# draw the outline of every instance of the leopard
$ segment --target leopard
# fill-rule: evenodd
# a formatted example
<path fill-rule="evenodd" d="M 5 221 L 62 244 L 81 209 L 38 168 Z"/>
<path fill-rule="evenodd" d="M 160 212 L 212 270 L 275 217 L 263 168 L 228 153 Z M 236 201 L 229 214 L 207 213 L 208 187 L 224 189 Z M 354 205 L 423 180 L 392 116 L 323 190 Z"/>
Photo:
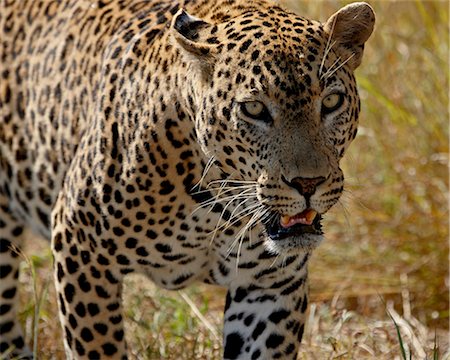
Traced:
<path fill-rule="evenodd" d="M 361 63 L 365 44 L 373 32 L 375 17 L 372 7 L 364 2 L 349 3 L 322 22 L 308 19 L 267 0 L 62 0 L 3 0 L 0 16 L 0 352 L 4 358 L 33 358 L 18 320 L 18 278 L 25 238 L 34 233 L 51 241 L 56 299 L 67 359 L 127 359 L 121 285 L 129 273 L 143 274 L 159 287 L 175 291 L 198 281 L 227 288 L 224 310 L 222 355 L 224 359 L 295 359 L 303 336 L 308 305 L 308 262 L 323 238 L 322 220 L 344 192 L 344 178 L 340 162 L 356 134 L 361 106 L 354 72 Z"/>

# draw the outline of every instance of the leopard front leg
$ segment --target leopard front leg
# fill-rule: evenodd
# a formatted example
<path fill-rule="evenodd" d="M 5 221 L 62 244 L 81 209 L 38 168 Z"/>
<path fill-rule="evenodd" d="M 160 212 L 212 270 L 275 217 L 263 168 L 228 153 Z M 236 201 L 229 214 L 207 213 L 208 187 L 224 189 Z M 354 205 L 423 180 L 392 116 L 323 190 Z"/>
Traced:
<path fill-rule="evenodd" d="M 21 248 L 24 238 L 24 229 L 22 224 L 12 214 L 9 208 L 7 198 L 0 194 L 0 359 L 19 358 L 23 359 L 32 358 L 32 353 L 25 343 L 24 336 L 18 320 L 18 284 L 19 268 L 21 259 L 20 254 Z"/>
<path fill-rule="evenodd" d="M 240 285 L 230 287 L 227 296 L 224 319 L 224 359 L 296 359 L 300 343 L 303 335 L 308 301 L 307 269 L 305 263 L 302 268 L 295 272 L 284 272 L 281 276 L 274 278 L 269 287 L 257 283 L 247 286 Z"/>
<path fill-rule="evenodd" d="M 76 212 L 71 216 L 66 215 L 65 210 L 69 208 L 60 197 L 53 213 L 52 249 L 54 257 L 54 268 L 55 286 L 58 298 L 59 314 L 64 336 L 64 342 L 67 359 L 103 359 L 107 358 L 122 359 L 127 358 L 123 324 L 121 292 L 122 288 L 122 275 L 113 264 L 111 254 L 101 244 L 102 240 L 98 236 L 94 237 L 90 225 L 80 212 Z M 104 249 L 104 253 L 98 249 Z"/>

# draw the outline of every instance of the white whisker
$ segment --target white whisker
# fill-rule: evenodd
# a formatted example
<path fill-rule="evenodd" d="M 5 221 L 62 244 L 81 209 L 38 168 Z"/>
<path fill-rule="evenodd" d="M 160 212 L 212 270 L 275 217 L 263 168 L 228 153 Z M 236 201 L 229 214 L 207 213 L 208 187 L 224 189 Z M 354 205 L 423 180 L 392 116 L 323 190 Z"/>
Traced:
<path fill-rule="evenodd" d="M 234 217 L 235 218 L 231 218 L 226 222 L 224 223 L 218 228 L 214 231 L 221 229 L 224 231 L 226 230 L 254 212 L 261 205 L 258 203 L 254 204 L 253 204 L 237 213 Z"/>
<path fill-rule="evenodd" d="M 255 189 L 249 188 L 245 190 L 238 194 L 230 195 L 225 196 L 227 197 L 220 198 L 220 194 L 215 195 L 212 199 L 209 199 L 201 203 L 194 211 L 194 212 L 198 210 L 200 208 L 204 208 L 209 206 L 214 207 L 215 204 L 225 202 L 232 201 L 240 197 L 247 197 L 250 195 L 247 193 Z"/>
<path fill-rule="evenodd" d="M 239 213 L 235 215 L 235 219 L 231 219 L 231 218 L 226 222 L 219 226 L 219 222 L 216 226 L 214 230 L 209 233 L 213 235 L 210 244 L 212 243 L 214 239 L 216 234 L 218 230 L 226 231 L 226 230 L 240 221 L 244 218 L 248 216 L 259 206 L 261 205 L 258 204 L 253 204 L 247 208 L 239 212 Z M 244 214 L 241 216 L 239 215 Z"/>
<path fill-rule="evenodd" d="M 200 179 L 192 189 L 192 190 L 196 188 L 200 188 L 207 174 L 211 168 L 213 164 L 216 159 L 215 156 L 212 156 L 208 161 L 203 171 L 202 175 Z"/>
<path fill-rule="evenodd" d="M 256 185 L 259 183 L 255 181 L 247 181 L 231 179 L 224 179 L 220 180 L 214 180 L 208 183 L 206 187 L 210 187 L 211 184 L 221 183 L 242 184 L 252 184 Z"/>
<path fill-rule="evenodd" d="M 338 57 L 332 64 L 329 68 L 325 73 L 321 75 L 320 80 L 322 80 L 322 78 L 327 78 L 329 77 L 328 74 L 333 71 L 333 68 L 338 65 L 341 60 L 341 57 Z"/>
<path fill-rule="evenodd" d="M 270 268 L 272 268 L 274 266 L 278 259 L 280 255 L 280 253 L 278 253 L 275 258 L 274 260 L 269 267 Z"/>
<path fill-rule="evenodd" d="M 336 41 L 332 41 L 334 42 L 330 45 L 336 22 L 337 18 L 335 18 L 332 25 L 331 30 L 329 35 L 324 53 L 319 70 L 319 77 L 321 80 L 322 76 L 322 72 L 324 64 L 329 52 L 336 43 Z"/>
<path fill-rule="evenodd" d="M 243 185 L 241 186 L 230 186 L 209 188 L 207 189 L 201 190 L 194 192 L 191 193 L 193 194 L 197 194 L 206 193 L 217 190 L 225 190 L 223 189 L 227 190 L 222 193 L 229 192 L 234 190 L 238 190 L 244 188 L 253 187 L 257 187 L 254 185 Z"/>
<path fill-rule="evenodd" d="M 245 214 L 239 218 L 234 222 L 237 222 L 248 216 L 252 215 L 252 217 L 247 224 L 243 227 L 245 228 L 241 229 L 230 246 L 227 252 L 228 256 L 239 241 L 241 237 L 241 235 L 245 233 L 245 230 L 243 233 L 242 230 L 247 228 L 248 224 L 252 221 L 254 215 L 260 211 L 260 204 L 256 204 L 251 207 L 251 211 L 249 211 Z"/>
<path fill-rule="evenodd" d="M 245 233 L 253 228 L 255 224 L 259 222 L 262 217 L 269 211 L 269 209 L 265 209 L 260 207 L 257 211 L 255 211 L 250 219 L 247 223 L 239 232 L 236 236 L 236 238 L 232 245 L 234 248 L 236 241 L 241 242 L 243 241 L 245 237 Z M 239 257 L 239 252 L 238 255 Z"/>
<path fill-rule="evenodd" d="M 325 77 L 328 78 L 330 77 L 342 67 L 350 60 L 355 56 L 355 53 L 351 53 L 353 54 L 351 55 L 335 69 L 330 73 L 329 74 L 329 70 L 325 75 Z"/>

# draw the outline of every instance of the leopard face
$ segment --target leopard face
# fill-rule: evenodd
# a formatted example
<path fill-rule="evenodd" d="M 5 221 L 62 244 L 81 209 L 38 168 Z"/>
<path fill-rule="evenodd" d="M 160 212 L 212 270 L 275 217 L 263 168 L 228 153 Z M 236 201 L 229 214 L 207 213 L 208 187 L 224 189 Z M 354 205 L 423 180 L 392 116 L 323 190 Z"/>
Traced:
<path fill-rule="evenodd" d="M 357 16 L 353 18 L 343 11 L 336 14 L 323 24 L 289 14 L 275 7 L 266 12 L 252 12 L 215 26 L 182 12 L 173 21 L 175 36 L 192 73 L 189 86 L 196 89 L 193 96 L 196 132 L 203 151 L 221 171 L 223 178 L 235 181 L 248 196 L 242 196 L 241 209 L 249 209 L 247 215 L 253 215 L 252 226 L 262 223 L 268 248 L 274 251 L 316 247 L 322 239 L 320 219 L 340 198 L 344 187 L 344 178 L 340 165 L 340 161 L 356 134 L 360 104 L 353 71 L 360 64 L 364 43 L 372 32 L 373 16 L 369 6 L 360 8 Z"/>

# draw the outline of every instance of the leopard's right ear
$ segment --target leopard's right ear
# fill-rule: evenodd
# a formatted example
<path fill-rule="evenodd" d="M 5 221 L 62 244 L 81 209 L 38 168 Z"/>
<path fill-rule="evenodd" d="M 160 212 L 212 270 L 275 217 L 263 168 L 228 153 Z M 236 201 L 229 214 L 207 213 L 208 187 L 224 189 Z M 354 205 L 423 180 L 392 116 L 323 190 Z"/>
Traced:
<path fill-rule="evenodd" d="M 180 50 L 187 60 L 197 62 L 202 66 L 203 70 L 210 71 L 213 66 L 215 57 L 217 53 L 218 44 L 219 44 L 218 40 L 211 35 L 211 29 L 215 26 L 189 14 L 181 8 L 173 17 L 171 25 L 171 31 Z"/>

